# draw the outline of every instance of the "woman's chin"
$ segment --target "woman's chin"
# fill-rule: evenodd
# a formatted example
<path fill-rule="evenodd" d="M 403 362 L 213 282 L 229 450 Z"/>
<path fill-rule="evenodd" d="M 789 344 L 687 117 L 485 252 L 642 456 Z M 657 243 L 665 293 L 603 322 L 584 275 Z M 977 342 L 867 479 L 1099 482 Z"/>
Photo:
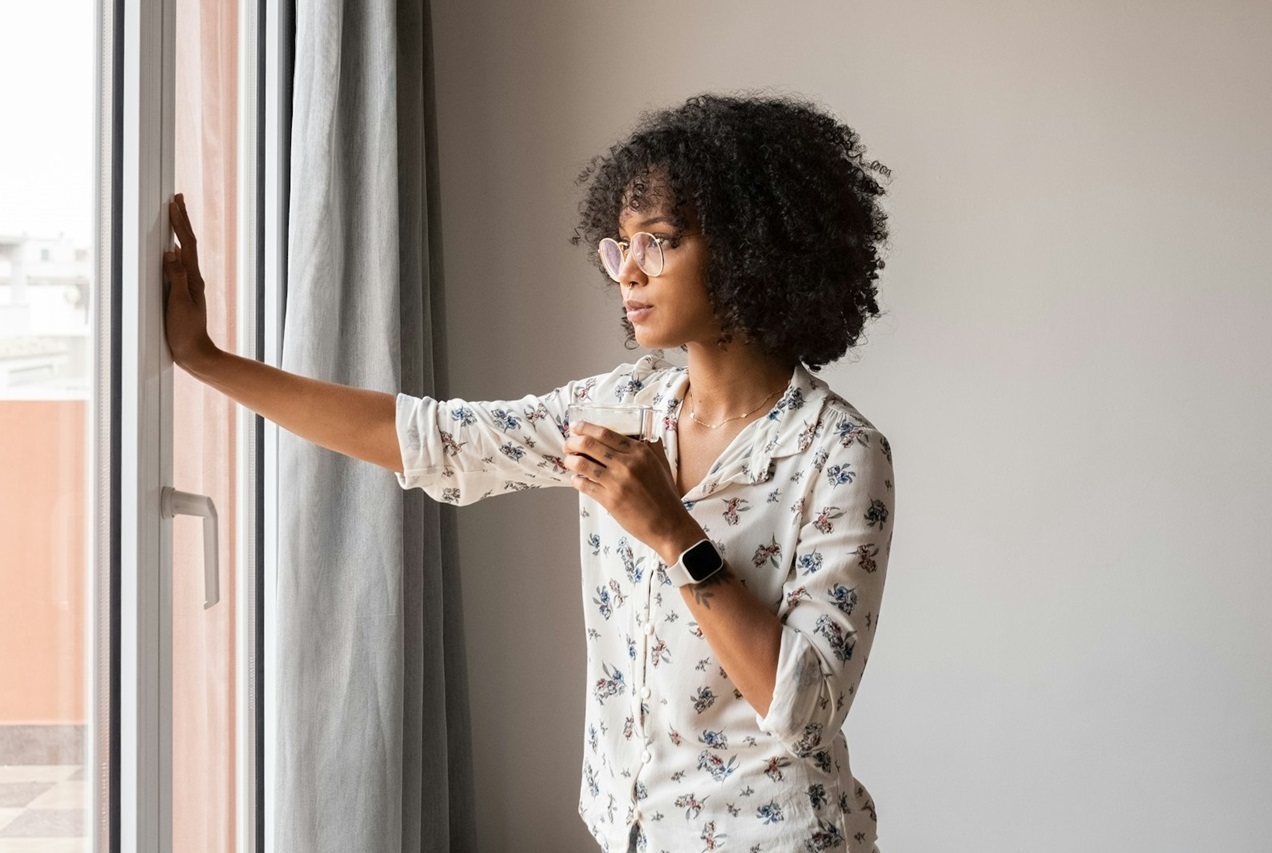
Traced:
<path fill-rule="evenodd" d="M 637 344 L 641 347 L 647 349 L 670 349 L 679 346 L 681 342 L 666 335 L 658 335 L 642 329 L 638 327 L 635 332 L 635 339 Z"/>

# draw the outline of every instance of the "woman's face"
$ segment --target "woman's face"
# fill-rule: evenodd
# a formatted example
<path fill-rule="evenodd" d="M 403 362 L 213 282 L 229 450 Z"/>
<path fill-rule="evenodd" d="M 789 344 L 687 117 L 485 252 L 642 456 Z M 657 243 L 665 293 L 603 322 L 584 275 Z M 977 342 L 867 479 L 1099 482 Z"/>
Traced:
<path fill-rule="evenodd" d="M 629 251 L 625 257 L 619 272 L 621 293 L 629 322 L 633 325 L 637 344 L 647 348 L 671 348 L 694 342 L 714 343 L 720 336 L 720 327 L 708 300 L 705 276 L 707 256 L 707 245 L 694 212 L 686 209 L 686 228 L 674 247 L 671 238 L 675 235 L 674 220 L 669 206 L 649 205 L 638 211 L 624 210 L 619 220 L 618 239 L 628 242 L 634 234 L 644 231 L 662 239 L 664 263 L 661 274 L 651 277 L 641 270 Z"/>

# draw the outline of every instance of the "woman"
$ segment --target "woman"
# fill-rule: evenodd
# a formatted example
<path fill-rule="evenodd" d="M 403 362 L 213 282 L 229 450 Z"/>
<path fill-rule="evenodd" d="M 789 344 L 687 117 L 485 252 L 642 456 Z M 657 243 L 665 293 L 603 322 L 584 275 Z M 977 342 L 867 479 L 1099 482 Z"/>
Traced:
<path fill-rule="evenodd" d="M 604 851 L 719 849 L 872 851 L 876 835 L 874 803 L 852 774 L 842 729 L 875 632 L 891 538 L 893 497 L 891 450 L 885 438 L 856 409 L 809 372 L 845 354 L 877 311 L 875 284 L 885 232 L 878 162 L 866 163 L 855 132 L 810 105 L 787 99 L 702 96 L 645 118 L 631 137 L 594 161 L 579 178 L 587 187 L 575 239 L 619 288 L 628 340 L 644 348 L 683 347 L 688 366 L 673 367 L 657 353 L 537 397 L 485 403 L 385 395 L 295 376 L 218 350 L 208 338 L 194 236 L 179 195 L 170 212 L 181 248 L 165 255 L 168 336 L 175 361 L 193 375 L 313 443 L 392 469 L 403 488 L 419 487 L 438 500 L 461 504 L 513 490 L 556 485 L 578 489 L 589 681 L 580 813 Z M 653 440 L 636 440 L 587 422 L 569 423 L 568 405 L 586 401 L 648 405 L 658 412 Z"/>

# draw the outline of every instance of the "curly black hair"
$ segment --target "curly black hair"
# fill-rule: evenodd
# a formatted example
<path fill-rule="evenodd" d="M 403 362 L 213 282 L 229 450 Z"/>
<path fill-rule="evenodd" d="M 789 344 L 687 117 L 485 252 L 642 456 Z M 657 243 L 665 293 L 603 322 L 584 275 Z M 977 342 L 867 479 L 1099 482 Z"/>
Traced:
<path fill-rule="evenodd" d="M 680 107 L 642 114 L 631 136 L 591 161 L 577 179 L 586 188 L 572 242 L 589 250 L 593 263 L 605 274 L 594 249 L 602 237 L 615 236 L 620 213 L 657 207 L 669 193 L 676 236 L 685 231 L 687 209 L 695 211 L 708 246 L 707 283 L 709 301 L 725 332 L 722 344 L 738 334 L 784 364 L 801 362 L 814 371 L 844 355 L 858 340 L 868 319 L 878 315 L 876 280 L 884 264 L 880 254 L 887 238 L 886 217 L 879 200 L 884 191 L 878 178 L 890 178 L 890 171 L 876 160 L 867 162 L 857 132 L 811 103 L 788 97 L 704 94 L 690 98 Z M 629 345 L 635 344 L 634 328 L 623 318 Z"/>

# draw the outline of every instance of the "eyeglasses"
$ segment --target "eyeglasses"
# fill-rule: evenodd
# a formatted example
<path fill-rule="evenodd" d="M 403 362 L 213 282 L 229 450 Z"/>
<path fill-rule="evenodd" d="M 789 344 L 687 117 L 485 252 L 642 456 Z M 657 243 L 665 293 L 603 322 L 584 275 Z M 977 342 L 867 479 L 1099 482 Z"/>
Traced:
<path fill-rule="evenodd" d="M 630 251 L 638 266 L 645 275 L 652 277 L 660 275 L 664 267 L 664 257 L 662 245 L 668 238 L 658 237 L 646 232 L 639 232 L 631 236 L 630 241 L 619 241 L 606 237 L 600 241 L 598 251 L 606 271 L 613 280 L 621 281 L 620 272 L 626 254 Z"/>

